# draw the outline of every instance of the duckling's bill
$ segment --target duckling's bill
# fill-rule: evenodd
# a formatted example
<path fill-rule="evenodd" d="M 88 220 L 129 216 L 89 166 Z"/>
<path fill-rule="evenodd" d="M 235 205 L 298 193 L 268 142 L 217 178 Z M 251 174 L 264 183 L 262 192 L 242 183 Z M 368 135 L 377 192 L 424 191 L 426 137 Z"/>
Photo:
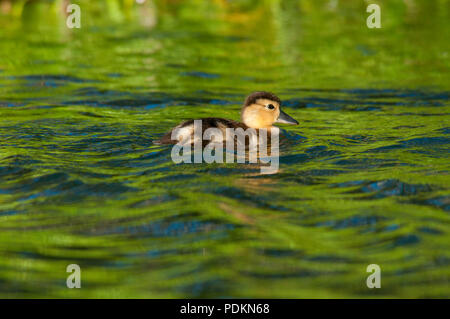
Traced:
<path fill-rule="evenodd" d="M 280 109 L 280 113 L 277 120 L 276 119 L 275 123 L 282 123 L 287 124 L 298 125 L 299 123 L 299 122 L 281 110 Z"/>

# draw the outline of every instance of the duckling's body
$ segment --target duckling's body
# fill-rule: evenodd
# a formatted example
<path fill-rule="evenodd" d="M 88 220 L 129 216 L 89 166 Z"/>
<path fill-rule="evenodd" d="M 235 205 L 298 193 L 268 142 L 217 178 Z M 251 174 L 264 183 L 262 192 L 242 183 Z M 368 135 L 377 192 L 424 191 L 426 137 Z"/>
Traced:
<path fill-rule="evenodd" d="M 267 92 L 254 92 L 247 97 L 244 103 L 241 113 L 241 118 L 242 122 L 238 122 L 233 120 L 220 118 L 204 118 L 196 120 L 188 120 L 180 124 L 164 135 L 159 141 L 153 143 L 160 144 L 195 143 L 195 138 L 194 134 L 198 134 L 202 137 L 208 129 L 219 129 L 222 133 L 222 137 L 218 137 L 218 134 L 214 134 L 214 138 L 206 140 L 202 139 L 203 147 L 211 141 L 218 142 L 225 142 L 231 138 L 228 129 L 241 129 L 245 131 L 250 128 L 255 129 L 256 133 L 261 129 L 266 129 L 269 136 L 275 123 L 298 124 L 298 122 L 282 111 L 280 107 L 281 101 L 278 97 L 271 93 Z M 201 125 L 201 131 L 195 128 L 199 122 Z"/>
<path fill-rule="evenodd" d="M 180 142 L 180 140 L 186 140 L 190 139 L 193 144 L 194 138 L 194 120 L 192 119 L 181 123 L 163 136 L 158 142 L 158 144 L 175 144 Z M 248 128 L 245 124 L 235 121 L 227 119 L 219 118 L 201 118 L 201 132 L 201 136 L 204 136 L 206 130 L 212 128 L 216 128 L 222 131 L 222 136 L 227 136 L 226 129 L 231 128 L 236 129 L 241 127 L 244 131 Z M 172 139 L 172 135 L 175 130 L 179 130 L 176 135 L 179 138 Z M 203 144 L 207 144 L 211 140 L 203 140 Z M 221 141 L 221 142 L 226 141 L 226 138 Z"/>

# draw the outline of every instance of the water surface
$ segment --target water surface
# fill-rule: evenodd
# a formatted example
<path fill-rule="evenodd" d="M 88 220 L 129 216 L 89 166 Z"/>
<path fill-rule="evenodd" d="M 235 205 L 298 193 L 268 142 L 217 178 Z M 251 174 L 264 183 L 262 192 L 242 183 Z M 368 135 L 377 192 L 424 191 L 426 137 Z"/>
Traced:
<path fill-rule="evenodd" d="M 24 8 L 24 18 L 0 16 L 0 297 L 25 297 L 136 297 L 140 298 L 207 297 L 341 298 L 346 297 L 450 297 L 449 105 L 449 13 L 447 1 L 415 2 L 415 10 L 400 3 L 387 5 L 381 31 L 365 28 L 365 6 L 318 4 L 314 1 L 302 1 L 298 8 L 293 1 L 267 2 L 245 6 L 204 4 L 194 1 L 176 6 L 162 0 L 157 15 L 150 7 L 134 8 L 132 20 L 120 15 L 99 16 L 93 8 L 86 10 L 81 30 L 67 30 L 59 13 L 48 14 L 44 3 Z M 282 98 L 285 111 L 300 122 L 300 126 L 283 126 L 288 144 L 281 153 L 279 173 L 261 176 L 258 166 L 243 164 L 173 164 L 169 147 L 151 143 L 183 119 L 214 116 L 238 119 L 242 101 L 252 90 L 269 90 Z M 66 265 L 76 263 L 82 268 L 82 289 L 66 289 Z M 382 270 L 382 289 L 367 289 L 368 264 L 379 264 Z"/>

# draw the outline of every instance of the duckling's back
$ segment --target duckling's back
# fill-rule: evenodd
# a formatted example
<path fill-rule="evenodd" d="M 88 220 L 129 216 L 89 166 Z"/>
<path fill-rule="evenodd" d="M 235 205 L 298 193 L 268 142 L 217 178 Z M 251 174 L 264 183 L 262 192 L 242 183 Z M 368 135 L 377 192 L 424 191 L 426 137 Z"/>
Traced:
<path fill-rule="evenodd" d="M 152 142 L 155 144 L 175 144 L 184 141 L 194 141 L 194 120 L 192 119 L 184 122 L 180 124 L 167 133 L 159 140 Z M 219 118 L 203 118 L 197 120 L 201 120 L 201 136 L 204 136 L 205 131 L 210 128 L 216 128 L 221 130 L 225 138 L 226 135 L 225 128 L 238 128 L 247 129 L 247 126 L 245 124 L 235 121 L 227 119 Z M 172 139 L 172 133 L 177 129 L 176 135 L 178 139 Z M 210 141 L 203 141 L 203 144 L 206 144 Z"/>

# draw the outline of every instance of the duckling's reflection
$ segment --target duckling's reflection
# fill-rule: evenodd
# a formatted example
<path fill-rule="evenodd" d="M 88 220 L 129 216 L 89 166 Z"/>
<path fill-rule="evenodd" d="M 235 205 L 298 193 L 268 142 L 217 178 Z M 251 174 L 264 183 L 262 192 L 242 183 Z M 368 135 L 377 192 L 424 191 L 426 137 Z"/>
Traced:
<path fill-rule="evenodd" d="M 171 153 L 172 159 L 176 163 L 200 163 L 204 162 L 209 163 L 238 163 L 261 164 L 260 169 L 262 174 L 269 174 L 278 172 L 279 162 L 279 129 L 274 127 L 269 130 L 248 128 L 245 131 L 241 128 L 236 129 L 226 128 L 225 133 L 221 130 L 217 128 L 210 128 L 205 131 L 203 135 L 196 133 L 201 131 L 201 127 L 197 128 L 201 123 L 200 119 L 194 122 L 194 130 L 193 139 L 185 139 L 173 146 Z"/>

